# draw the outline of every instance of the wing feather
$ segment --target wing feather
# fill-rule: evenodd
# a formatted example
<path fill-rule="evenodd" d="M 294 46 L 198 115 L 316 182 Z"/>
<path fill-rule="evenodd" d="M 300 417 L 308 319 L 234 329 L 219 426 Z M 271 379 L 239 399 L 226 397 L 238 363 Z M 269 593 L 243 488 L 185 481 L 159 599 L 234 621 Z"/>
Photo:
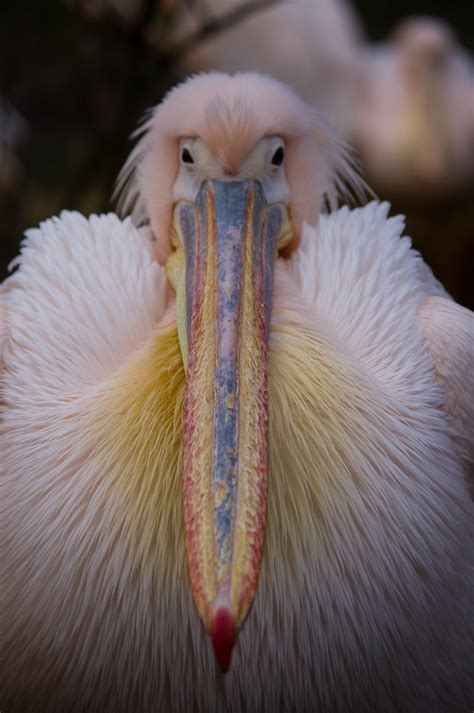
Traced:
<path fill-rule="evenodd" d="M 444 407 L 455 433 L 454 438 L 466 454 L 471 488 L 474 494 L 474 314 L 469 310 L 447 298 L 439 296 L 432 296 L 425 300 L 419 312 L 425 342 L 433 358 L 438 378 L 443 382 Z"/>
<path fill-rule="evenodd" d="M 4 360 L 5 394 L 10 393 L 15 404 L 24 399 L 59 404 L 86 393 L 108 378 L 139 348 L 152 337 L 166 307 L 167 278 L 164 268 L 156 261 L 151 241 L 134 227 L 130 219 L 121 220 L 114 214 L 86 218 L 78 213 L 63 211 L 59 217 L 45 221 L 37 228 L 27 231 L 20 255 L 15 262 L 17 269 L 0 288 L 0 307 L 8 316 L 8 335 L 3 318 L 0 340 Z"/>

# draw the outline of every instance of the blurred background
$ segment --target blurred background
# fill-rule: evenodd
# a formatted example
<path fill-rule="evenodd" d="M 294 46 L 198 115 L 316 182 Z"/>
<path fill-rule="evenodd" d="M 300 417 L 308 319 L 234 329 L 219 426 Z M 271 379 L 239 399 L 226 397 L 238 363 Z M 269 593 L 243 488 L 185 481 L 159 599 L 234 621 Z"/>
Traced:
<path fill-rule="evenodd" d="M 407 215 L 406 232 L 451 294 L 461 303 L 474 309 L 474 3 L 463 0 L 439 1 L 390 0 L 78 0 L 27 0 L 20 4 L 4 3 L 0 26 L 0 280 L 6 276 L 8 263 L 17 253 L 24 230 L 67 207 L 88 214 L 113 210 L 112 194 L 115 178 L 131 148 L 129 137 L 146 108 L 157 104 L 167 90 L 188 73 L 215 68 L 230 71 L 255 68 L 271 73 L 290 84 L 317 107 L 359 153 L 365 177 L 379 198 L 392 202 L 392 212 Z"/>

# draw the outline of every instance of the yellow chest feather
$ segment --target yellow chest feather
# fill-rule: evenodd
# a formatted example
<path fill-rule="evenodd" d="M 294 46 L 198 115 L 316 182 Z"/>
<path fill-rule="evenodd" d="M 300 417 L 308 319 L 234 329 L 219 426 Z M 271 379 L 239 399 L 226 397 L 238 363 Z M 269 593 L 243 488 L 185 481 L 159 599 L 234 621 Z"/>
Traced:
<path fill-rule="evenodd" d="M 348 434 L 356 435 L 364 430 L 364 418 L 358 410 L 362 389 L 355 382 L 355 375 L 313 334 L 286 325 L 273 328 L 269 359 L 269 396 L 270 412 L 269 445 L 270 472 L 264 561 L 278 560 L 282 549 L 297 555 L 307 538 L 313 540 L 327 515 L 332 516 L 349 494 L 346 490 L 351 447 Z M 122 500 L 121 515 L 126 518 L 124 530 L 136 552 L 153 567 L 173 569 L 172 579 L 178 582 L 184 561 L 181 478 L 181 426 L 185 377 L 176 329 L 174 325 L 169 331 L 156 337 L 151 346 L 137 355 L 98 399 L 97 430 L 98 456 L 115 484 L 117 497 Z"/>

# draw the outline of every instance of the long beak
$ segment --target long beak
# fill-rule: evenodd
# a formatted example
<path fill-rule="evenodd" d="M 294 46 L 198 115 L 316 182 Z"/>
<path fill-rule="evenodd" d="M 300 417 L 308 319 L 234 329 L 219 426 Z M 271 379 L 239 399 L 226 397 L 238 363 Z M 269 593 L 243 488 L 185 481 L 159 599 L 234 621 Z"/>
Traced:
<path fill-rule="evenodd" d="M 186 304 L 188 359 L 183 431 L 184 449 L 184 513 L 186 548 L 193 595 L 199 615 L 211 636 L 217 661 L 224 670 L 228 668 L 235 638 L 247 615 L 256 591 L 264 539 L 267 487 L 267 347 L 272 298 L 273 269 L 284 212 L 280 206 L 267 206 L 260 184 L 254 181 L 217 181 L 203 183 L 195 204 L 179 204 L 178 215 L 186 262 Z"/>

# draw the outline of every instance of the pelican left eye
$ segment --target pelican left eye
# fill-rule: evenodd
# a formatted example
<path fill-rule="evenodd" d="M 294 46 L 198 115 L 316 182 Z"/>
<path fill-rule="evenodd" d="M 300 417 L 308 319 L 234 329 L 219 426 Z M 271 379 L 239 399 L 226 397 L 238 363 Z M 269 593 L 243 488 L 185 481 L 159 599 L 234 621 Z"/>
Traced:
<path fill-rule="evenodd" d="M 182 150 L 181 156 L 181 160 L 185 163 L 189 164 L 193 164 L 194 160 L 188 148 L 184 147 Z"/>
<path fill-rule="evenodd" d="M 279 146 L 274 153 L 271 161 L 272 165 L 277 166 L 281 166 L 283 162 L 284 158 L 284 150 L 282 146 Z"/>

